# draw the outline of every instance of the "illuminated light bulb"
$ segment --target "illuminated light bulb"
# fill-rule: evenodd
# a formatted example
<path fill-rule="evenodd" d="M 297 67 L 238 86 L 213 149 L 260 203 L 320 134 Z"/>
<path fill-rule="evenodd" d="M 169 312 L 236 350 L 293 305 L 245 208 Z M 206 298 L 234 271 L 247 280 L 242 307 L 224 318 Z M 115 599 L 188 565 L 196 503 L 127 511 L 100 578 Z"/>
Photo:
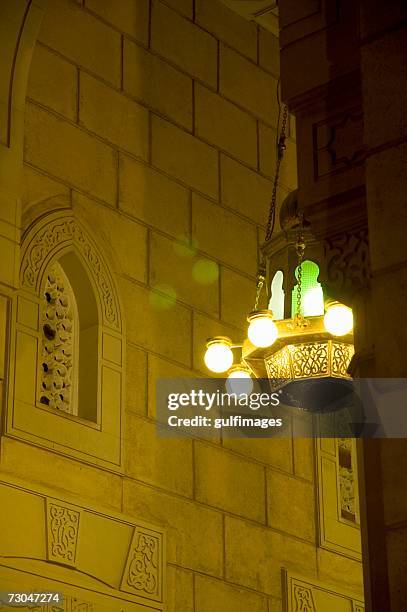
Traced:
<path fill-rule="evenodd" d="M 337 302 L 328 306 L 327 310 L 324 317 L 324 325 L 326 330 L 334 336 L 342 336 L 351 332 L 353 328 L 353 314 L 350 308 Z"/>
<path fill-rule="evenodd" d="M 246 395 L 250 395 L 253 389 L 253 381 L 251 376 L 250 371 L 244 364 L 240 364 L 233 367 L 230 371 L 227 378 L 226 385 L 226 389 L 229 394 L 235 394 L 238 396 L 245 394 Z"/>
<path fill-rule="evenodd" d="M 207 343 L 207 349 L 204 356 L 204 362 L 208 369 L 216 373 L 220 373 L 228 371 L 233 363 L 233 353 L 231 347 L 232 344 L 229 338 L 221 336 L 210 339 Z"/>
<path fill-rule="evenodd" d="M 248 317 L 249 326 L 248 329 L 248 337 L 252 344 L 257 347 L 269 347 L 274 343 L 278 336 L 278 329 L 273 320 L 273 313 L 269 310 L 259 310 L 251 313 Z"/>
<path fill-rule="evenodd" d="M 321 287 L 314 287 L 304 292 L 303 299 L 303 310 L 304 316 L 316 316 L 320 315 L 324 313 L 324 305 L 323 292 Z"/>

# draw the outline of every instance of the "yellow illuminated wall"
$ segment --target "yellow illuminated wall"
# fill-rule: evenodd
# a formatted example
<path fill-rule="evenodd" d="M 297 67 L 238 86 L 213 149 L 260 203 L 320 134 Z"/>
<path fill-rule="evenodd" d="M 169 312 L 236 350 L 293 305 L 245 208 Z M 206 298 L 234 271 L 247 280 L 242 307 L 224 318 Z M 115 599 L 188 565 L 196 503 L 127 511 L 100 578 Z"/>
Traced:
<path fill-rule="evenodd" d="M 274 171 L 277 122 L 278 41 L 272 33 L 240 17 L 215 0 L 124 0 L 120 2 L 53 0 L 46 5 L 39 1 L 25 14 L 25 3 L 9 3 L 3 44 L 16 45 L 13 26 L 25 18 L 15 74 L 29 70 L 25 107 L 10 97 L 17 139 L 24 134 L 24 151 L 2 144 L 0 161 L 9 166 L 0 187 L 2 223 L 0 370 L 3 388 L 1 453 L 0 517 L 6 527 L 0 550 L 0 589 L 54 588 L 66 592 L 65 610 L 105 611 L 166 609 L 170 612 L 281 611 L 285 603 L 281 575 L 293 594 L 289 604 L 293 612 L 301 583 L 311 604 L 303 610 L 321 612 L 330 592 L 329 611 L 360 601 L 362 584 L 361 565 L 355 555 L 325 545 L 320 531 L 319 456 L 312 440 L 162 439 L 156 434 L 155 383 L 158 377 L 207 375 L 202 359 L 206 338 L 220 334 L 242 339 L 255 292 L 258 248 L 262 242 Z M 96 381 L 83 400 L 94 412 L 56 412 L 39 401 L 42 281 L 51 262 L 61 264 L 77 297 L 89 285 L 99 313 L 92 320 L 88 356 L 97 352 L 96 369 L 78 380 L 83 387 Z M 292 120 L 279 191 L 282 199 L 296 185 L 295 132 Z M 337 485 L 329 478 L 327 495 L 337 496 Z M 24 97 L 25 89 L 16 87 L 13 93 Z M 13 61 L 5 51 L 2 62 Z M 70 266 L 69 253 L 78 258 Z"/>

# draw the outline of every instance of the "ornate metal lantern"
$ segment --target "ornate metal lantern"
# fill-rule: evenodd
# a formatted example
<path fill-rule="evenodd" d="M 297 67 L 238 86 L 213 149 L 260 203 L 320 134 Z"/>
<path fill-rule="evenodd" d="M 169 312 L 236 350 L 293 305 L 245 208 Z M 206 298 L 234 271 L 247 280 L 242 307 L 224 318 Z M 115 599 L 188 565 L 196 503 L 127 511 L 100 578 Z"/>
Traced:
<path fill-rule="evenodd" d="M 326 273 L 325 245 L 314 236 L 308 223 L 298 205 L 297 192 L 292 192 L 283 203 L 280 213 L 281 232 L 273 236 L 276 208 L 276 198 L 280 165 L 285 147 L 285 130 L 288 108 L 284 107 L 281 132 L 277 148 L 277 162 L 266 232 L 266 241 L 262 250 L 257 279 L 257 289 L 253 312 L 248 317 L 248 338 L 240 345 L 233 344 L 229 338 L 218 337 L 208 340 L 207 353 L 225 355 L 224 366 L 218 360 L 214 371 L 231 373 L 235 377 L 239 369 L 247 375 L 248 370 L 255 378 L 269 379 L 272 389 L 295 383 L 303 388 L 311 381 L 314 385 L 318 381 L 330 381 L 331 389 L 350 379 L 348 368 L 354 352 L 353 343 L 353 317 L 351 309 L 328 294 L 327 287 L 320 280 Z M 232 349 L 241 349 L 240 366 L 230 364 Z M 260 304 L 265 284 L 272 291 L 266 291 L 267 304 Z"/>
<path fill-rule="evenodd" d="M 289 193 L 281 208 L 280 217 L 281 233 L 274 239 L 265 244 L 264 251 L 267 258 L 267 283 L 271 290 L 269 306 L 271 310 L 276 309 L 274 318 L 278 332 L 277 339 L 270 347 L 258 348 L 248 340 L 243 343 L 242 352 L 242 359 L 250 368 L 256 377 L 269 379 L 272 387 L 278 387 L 291 382 L 310 379 L 350 379 L 348 372 L 350 362 L 354 353 L 352 328 L 347 333 L 336 336 L 329 332 L 324 321 L 326 302 L 324 288 L 319 281 L 319 272 L 323 262 L 322 244 L 315 239 L 308 224 L 298 209 L 297 192 Z M 305 288 L 303 275 L 304 267 L 308 268 L 311 278 L 307 278 Z M 306 243 L 307 256 L 312 257 L 304 261 Z M 311 297 L 307 305 L 307 296 Z"/>

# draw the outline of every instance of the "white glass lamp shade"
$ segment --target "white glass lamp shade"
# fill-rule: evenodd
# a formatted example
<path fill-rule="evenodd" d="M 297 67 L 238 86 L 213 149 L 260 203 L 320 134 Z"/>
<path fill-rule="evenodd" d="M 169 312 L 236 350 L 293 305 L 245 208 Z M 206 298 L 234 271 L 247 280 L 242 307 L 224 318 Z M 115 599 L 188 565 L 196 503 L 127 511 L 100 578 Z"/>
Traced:
<path fill-rule="evenodd" d="M 278 330 L 276 325 L 273 320 L 273 313 L 269 310 L 259 310 L 251 313 L 248 318 L 249 325 L 248 330 L 248 337 L 252 344 L 257 347 L 269 347 L 274 343 L 278 336 Z"/>
<path fill-rule="evenodd" d="M 207 343 L 207 348 L 204 357 L 204 361 L 207 368 L 211 371 L 217 373 L 223 373 L 230 369 L 233 363 L 233 359 L 232 344 L 229 338 L 220 336 L 210 339 Z"/>
<path fill-rule="evenodd" d="M 227 392 L 230 394 L 234 393 L 238 396 L 244 394 L 249 396 L 253 389 L 253 381 L 249 369 L 244 364 L 240 364 L 233 367 L 229 373 L 227 378 L 226 385 Z"/>
<path fill-rule="evenodd" d="M 353 314 L 351 308 L 337 302 L 336 302 L 328 306 L 324 318 L 324 325 L 326 330 L 334 336 L 342 336 L 351 332 L 353 328 Z"/>

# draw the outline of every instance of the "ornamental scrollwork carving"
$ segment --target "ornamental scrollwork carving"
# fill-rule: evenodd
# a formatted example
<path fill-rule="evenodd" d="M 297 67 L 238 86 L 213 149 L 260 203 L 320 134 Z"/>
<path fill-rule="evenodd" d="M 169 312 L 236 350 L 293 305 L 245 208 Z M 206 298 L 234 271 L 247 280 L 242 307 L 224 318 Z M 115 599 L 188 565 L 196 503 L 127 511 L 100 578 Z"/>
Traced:
<path fill-rule="evenodd" d="M 272 381 L 272 385 L 277 387 L 283 381 L 289 379 L 301 379 L 305 378 L 334 376 L 344 378 L 349 378 L 348 370 L 349 364 L 354 353 L 354 346 L 348 343 L 331 340 L 294 344 L 284 347 L 264 359 L 268 377 Z"/>
<path fill-rule="evenodd" d="M 80 511 L 73 508 L 61 505 L 47 499 L 47 511 L 46 515 L 47 525 L 48 549 L 48 560 L 71 566 L 75 566 L 77 544 L 79 533 Z"/>
<path fill-rule="evenodd" d="M 157 570 L 158 539 L 139 532 L 137 542 L 133 552 L 129 567 L 127 578 L 127 584 L 131 587 L 138 591 L 143 591 L 151 595 L 156 593 L 158 581 Z"/>
<path fill-rule="evenodd" d="M 274 380 L 277 384 L 281 380 L 288 379 L 292 376 L 290 355 L 289 350 L 281 350 L 272 357 L 274 358 L 267 359 L 266 366 L 269 378 Z"/>
<path fill-rule="evenodd" d="M 316 612 L 316 610 L 314 602 L 311 588 L 309 588 L 299 584 L 295 584 L 293 588 L 293 594 L 296 607 L 294 608 L 295 612 Z"/>
<path fill-rule="evenodd" d="M 103 319 L 107 324 L 120 329 L 120 318 L 118 305 L 109 272 L 97 251 L 92 241 L 74 217 L 59 214 L 41 226 L 39 230 L 32 229 L 28 234 L 27 243 L 23 251 L 22 262 L 20 272 L 20 282 L 22 287 L 38 291 L 41 274 L 44 266 L 51 258 L 54 253 L 65 247 L 74 246 L 81 255 L 89 268 L 101 299 Z"/>
<path fill-rule="evenodd" d="M 47 272 L 43 296 L 41 330 L 41 379 L 39 395 L 40 403 L 67 413 L 73 413 L 74 364 L 78 357 L 75 352 L 78 319 L 76 313 L 75 297 L 68 281 L 59 265 L 55 263 Z"/>
<path fill-rule="evenodd" d="M 357 523 L 357 505 L 358 505 L 355 467 L 355 450 L 352 438 L 337 438 L 338 452 L 338 466 L 340 512 L 342 518 L 352 522 Z"/>
<path fill-rule="evenodd" d="M 354 346 L 351 344 L 342 343 L 338 342 L 332 342 L 332 348 L 331 363 L 332 375 L 336 376 L 345 377 L 348 375 L 348 370 L 351 359 L 354 354 Z"/>
<path fill-rule="evenodd" d="M 354 165 L 362 162 L 364 158 L 363 135 L 363 113 L 359 110 L 355 109 L 339 117 L 331 118 L 319 124 L 314 125 L 314 164 L 316 171 L 316 176 L 320 177 L 335 173 L 341 170 L 346 170 Z"/>
<path fill-rule="evenodd" d="M 340 493 L 341 511 L 342 516 L 353 521 L 356 513 L 355 500 L 355 487 L 353 470 L 345 467 L 340 466 L 339 469 Z"/>
<path fill-rule="evenodd" d="M 71 602 L 70 612 L 93 612 L 94 608 L 92 603 L 77 599 L 78 598 L 73 598 L 72 597 Z"/>
<path fill-rule="evenodd" d="M 317 376 L 323 376 L 328 374 L 328 367 L 329 363 L 328 358 L 328 344 L 314 342 L 297 345 L 293 353 L 292 361 L 294 376 L 297 378 Z"/>
<path fill-rule="evenodd" d="M 63 599 L 59 604 L 53 603 L 47 603 L 43 605 L 37 606 L 29 606 L 30 611 L 35 612 L 94 612 L 94 607 L 92 603 L 86 601 L 80 600 L 75 597 L 72 597 L 64 595 Z M 2 609 L 1 604 L 0 605 L 0 609 Z"/>
<path fill-rule="evenodd" d="M 161 600 L 162 581 L 161 572 L 161 564 L 162 544 L 160 535 L 140 528 L 136 528 L 130 548 L 122 583 L 122 590 L 136 594 L 156 600 Z"/>
<path fill-rule="evenodd" d="M 335 294 L 352 293 L 356 290 L 367 286 L 369 277 L 370 264 L 369 263 L 369 253 L 367 229 L 360 229 L 362 230 L 344 234 L 325 240 L 324 245 L 324 258 L 325 265 L 324 276 L 324 282 Z"/>

